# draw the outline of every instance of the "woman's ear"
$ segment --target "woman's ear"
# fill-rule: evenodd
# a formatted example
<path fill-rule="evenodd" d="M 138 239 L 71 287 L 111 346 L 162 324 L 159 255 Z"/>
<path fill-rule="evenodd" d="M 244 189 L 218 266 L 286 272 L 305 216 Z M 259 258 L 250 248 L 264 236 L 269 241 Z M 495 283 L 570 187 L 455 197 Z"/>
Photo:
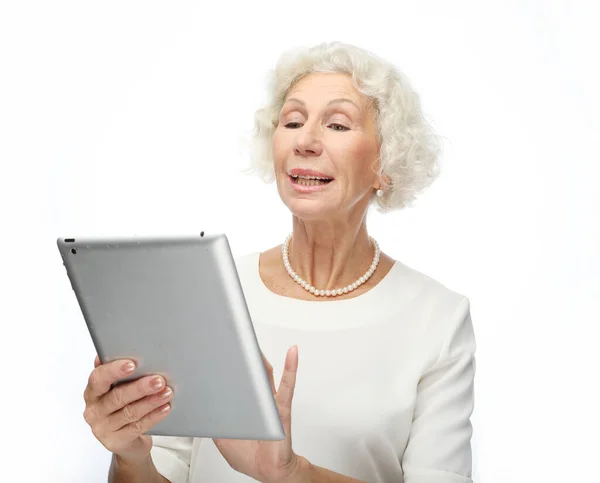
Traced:
<path fill-rule="evenodd" d="M 388 175 L 384 174 L 380 174 L 382 175 L 377 176 L 372 186 L 376 190 L 381 189 L 385 191 L 385 189 L 391 185 L 391 179 Z"/>

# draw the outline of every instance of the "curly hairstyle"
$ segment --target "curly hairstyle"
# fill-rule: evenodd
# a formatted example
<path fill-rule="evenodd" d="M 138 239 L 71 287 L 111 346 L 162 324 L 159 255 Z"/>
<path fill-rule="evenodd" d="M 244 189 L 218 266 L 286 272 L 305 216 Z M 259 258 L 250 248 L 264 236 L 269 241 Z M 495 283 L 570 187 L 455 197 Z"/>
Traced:
<path fill-rule="evenodd" d="M 272 136 L 279 122 L 279 114 L 289 91 L 300 79 L 312 73 L 344 73 L 350 76 L 356 89 L 368 98 L 375 109 L 377 134 L 380 151 L 377 173 L 382 183 L 383 197 L 372 196 L 371 202 L 381 213 L 412 206 L 418 194 L 428 187 L 439 175 L 439 155 L 441 151 L 441 137 L 436 134 L 422 111 L 420 99 L 403 73 L 386 61 L 365 50 L 352 45 L 339 42 L 325 42 L 312 47 L 292 49 L 284 52 L 279 58 L 275 68 L 268 74 L 267 103 L 254 112 L 254 130 L 250 145 L 251 171 L 268 183 L 275 181 Z"/>

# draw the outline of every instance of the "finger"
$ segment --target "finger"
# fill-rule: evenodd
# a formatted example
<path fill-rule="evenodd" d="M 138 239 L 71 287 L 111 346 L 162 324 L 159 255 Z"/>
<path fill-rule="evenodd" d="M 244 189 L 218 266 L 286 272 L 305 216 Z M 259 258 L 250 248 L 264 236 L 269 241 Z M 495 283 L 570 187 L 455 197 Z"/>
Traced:
<path fill-rule="evenodd" d="M 167 403 L 152 411 L 140 419 L 125 426 L 113 434 L 116 440 L 123 439 L 133 440 L 142 435 L 148 431 L 159 422 L 163 420 L 169 413 L 171 409 L 171 405 Z"/>
<path fill-rule="evenodd" d="M 101 363 L 98 355 L 97 354 L 94 362 L 94 366 L 95 368 L 99 366 L 100 364 L 101 366 Z"/>
<path fill-rule="evenodd" d="M 273 367 L 267 359 L 265 355 L 261 352 L 262 356 L 269 380 L 270 386 L 273 394 L 274 396 L 277 392 L 275 387 L 273 371 Z"/>
<path fill-rule="evenodd" d="M 145 397 L 160 392 L 165 386 L 165 379 L 160 376 L 147 376 L 138 380 L 122 384 L 112 389 L 100 399 L 98 406 L 98 413 L 101 417 L 106 416 L 121 410 L 128 405 Z M 136 419 L 132 420 L 127 422 L 132 422 Z"/>
<path fill-rule="evenodd" d="M 285 364 L 276 398 L 277 403 L 282 421 L 288 432 L 291 427 L 291 411 L 292 403 L 296 382 L 296 378 L 298 366 L 298 350 L 297 346 L 294 346 L 287 351 Z"/>
<path fill-rule="evenodd" d="M 107 418 L 106 425 L 106 429 L 110 432 L 115 432 L 120 430 L 126 426 L 140 420 L 153 411 L 171 400 L 173 396 L 173 392 L 170 387 L 166 387 L 161 392 L 143 398 L 125 406 L 120 410 L 112 414 Z"/>
<path fill-rule="evenodd" d="M 129 360 L 117 360 L 106 364 L 102 364 L 95 368 L 89 376 L 88 383 L 84 392 L 84 398 L 87 404 L 96 402 L 111 389 L 111 385 L 118 380 L 131 374 L 135 369 L 135 364 Z M 131 362 L 133 367 L 126 365 Z"/>

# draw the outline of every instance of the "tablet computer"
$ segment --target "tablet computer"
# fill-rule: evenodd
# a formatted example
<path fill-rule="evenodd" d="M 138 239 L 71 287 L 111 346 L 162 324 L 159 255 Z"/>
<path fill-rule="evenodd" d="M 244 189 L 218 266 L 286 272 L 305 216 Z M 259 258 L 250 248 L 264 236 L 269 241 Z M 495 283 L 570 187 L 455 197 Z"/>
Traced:
<path fill-rule="evenodd" d="M 205 236 L 118 237 L 90 237 L 58 238 L 57 244 L 78 303 L 101 362 L 105 363 L 117 359 L 133 359 L 137 365 L 135 372 L 117 384 L 151 374 L 161 374 L 174 392 L 169 415 L 146 433 L 150 435 L 272 440 L 283 440 L 285 435 L 227 238 L 224 234 Z"/>

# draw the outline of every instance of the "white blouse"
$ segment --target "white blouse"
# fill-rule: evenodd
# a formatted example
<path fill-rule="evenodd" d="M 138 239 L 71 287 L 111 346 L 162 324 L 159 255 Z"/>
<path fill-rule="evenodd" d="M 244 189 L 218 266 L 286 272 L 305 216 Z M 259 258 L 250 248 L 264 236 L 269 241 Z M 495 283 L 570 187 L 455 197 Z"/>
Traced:
<path fill-rule="evenodd" d="M 305 301 L 274 294 L 264 284 L 258 272 L 259 252 L 236 259 L 236 263 L 260 347 L 274 368 L 275 385 L 279 384 L 287 348 L 298 344 L 299 365 L 292 409 L 292 438 L 294 451 L 314 464 L 366 482 L 391 483 L 471 483 L 471 416 L 474 404 L 475 342 L 468 298 L 447 288 L 435 280 L 397 261 L 383 279 L 369 291 L 354 298 L 323 301 Z M 254 480 L 231 469 L 210 438 L 196 438 L 155 436 L 151 454 L 158 471 L 173 483 L 249 482 Z"/>

